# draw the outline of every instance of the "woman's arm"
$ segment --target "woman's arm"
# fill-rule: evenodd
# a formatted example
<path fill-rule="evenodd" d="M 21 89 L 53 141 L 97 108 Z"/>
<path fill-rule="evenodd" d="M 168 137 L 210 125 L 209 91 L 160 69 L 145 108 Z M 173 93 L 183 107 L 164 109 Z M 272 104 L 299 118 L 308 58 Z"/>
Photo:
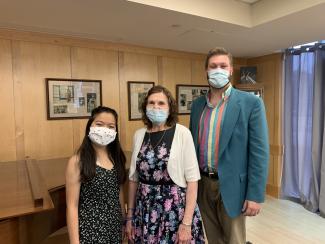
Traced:
<path fill-rule="evenodd" d="M 192 221 L 195 207 L 197 202 L 197 198 L 198 182 L 196 181 L 194 182 L 187 182 L 186 201 L 185 211 L 184 216 L 182 222 L 183 224 L 188 225 L 192 224 Z"/>
<path fill-rule="evenodd" d="M 127 220 L 127 225 L 126 230 L 128 237 L 129 240 L 134 239 L 134 230 L 132 225 L 132 221 L 134 213 L 135 207 L 135 199 L 138 186 L 138 182 L 130 180 L 129 179 L 128 199 L 128 203 Z"/>
<path fill-rule="evenodd" d="M 119 198 L 121 207 L 122 215 L 123 219 L 125 219 L 125 206 L 124 191 L 124 185 L 120 185 L 120 189 Z"/>
<path fill-rule="evenodd" d="M 195 207 L 196 207 L 197 193 L 198 184 L 196 180 L 195 182 L 187 182 L 186 200 L 185 211 L 183 219 L 179 227 L 178 232 L 178 243 L 183 244 L 187 243 L 192 239 L 191 230 L 194 211 Z"/>
<path fill-rule="evenodd" d="M 126 239 L 125 238 L 125 225 L 124 221 L 126 216 L 125 211 L 125 204 L 124 191 L 123 187 L 124 189 L 124 184 L 122 185 L 120 185 L 119 199 L 121 208 L 122 216 L 122 240 Z"/>
<path fill-rule="evenodd" d="M 69 234 L 70 244 L 79 244 L 79 237 L 78 214 L 78 207 L 80 188 L 80 172 L 79 165 L 78 161 L 79 161 L 77 156 L 72 156 L 67 164 L 66 173 L 66 199 L 67 209 L 66 213 L 67 221 L 67 225 Z"/>
<path fill-rule="evenodd" d="M 200 178 L 198 163 L 196 156 L 195 148 L 191 133 L 187 128 L 183 132 L 183 137 L 181 153 L 182 153 L 182 161 L 184 169 L 184 176 L 187 183 L 186 196 L 185 210 L 183 219 L 179 227 L 178 235 L 178 239 L 179 243 L 187 243 L 191 238 L 191 229 L 194 211 L 197 203 L 197 199 L 198 181 Z"/>

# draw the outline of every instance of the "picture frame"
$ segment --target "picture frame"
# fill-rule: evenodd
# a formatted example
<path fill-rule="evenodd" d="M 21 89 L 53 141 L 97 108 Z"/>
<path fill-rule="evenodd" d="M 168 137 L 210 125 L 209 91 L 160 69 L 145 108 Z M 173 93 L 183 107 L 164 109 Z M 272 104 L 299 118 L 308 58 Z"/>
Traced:
<path fill-rule="evenodd" d="M 75 79 L 53 78 L 45 78 L 46 86 L 47 117 L 48 120 L 70 119 L 74 119 L 87 118 L 91 115 L 91 111 L 98 106 L 102 105 L 102 85 L 101 80 Z"/>
<path fill-rule="evenodd" d="M 256 84 L 257 71 L 257 67 L 255 66 L 243 66 L 245 67 L 240 67 L 240 78 L 239 83 L 242 84 Z"/>
<path fill-rule="evenodd" d="M 176 96 L 177 108 L 178 114 L 183 115 L 190 114 L 191 110 L 192 102 L 198 97 L 207 93 L 209 89 L 209 85 L 193 85 L 183 84 L 179 84 L 177 85 L 176 86 Z"/>
<path fill-rule="evenodd" d="M 144 81 L 129 81 L 127 82 L 128 92 L 128 115 L 129 121 L 140 120 L 142 119 L 141 105 L 148 92 L 155 84 L 154 82 Z"/>
<path fill-rule="evenodd" d="M 238 84 L 234 86 L 236 89 L 251 93 L 259 97 L 263 100 L 264 100 L 264 89 L 263 85 L 257 84 L 252 85 L 244 84 Z"/>

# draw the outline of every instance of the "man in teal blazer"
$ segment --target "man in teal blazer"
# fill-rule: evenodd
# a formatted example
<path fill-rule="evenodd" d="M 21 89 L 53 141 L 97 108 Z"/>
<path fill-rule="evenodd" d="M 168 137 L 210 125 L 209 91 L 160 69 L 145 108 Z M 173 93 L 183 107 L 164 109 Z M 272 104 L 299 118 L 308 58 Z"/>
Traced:
<path fill-rule="evenodd" d="M 269 151 L 268 132 L 264 106 L 262 99 L 252 94 L 235 89 L 231 86 L 230 79 L 233 70 L 231 54 L 222 48 L 215 48 L 208 53 L 205 66 L 210 87 L 208 94 L 198 98 L 193 102 L 191 110 L 190 127 L 195 145 L 202 178 L 199 184 L 198 201 L 209 243 L 217 244 L 222 243 L 238 243 L 242 244 L 246 242 L 245 216 L 254 216 L 258 214 L 261 208 L 261 204 L 264 200 L 268 169 Z"/>

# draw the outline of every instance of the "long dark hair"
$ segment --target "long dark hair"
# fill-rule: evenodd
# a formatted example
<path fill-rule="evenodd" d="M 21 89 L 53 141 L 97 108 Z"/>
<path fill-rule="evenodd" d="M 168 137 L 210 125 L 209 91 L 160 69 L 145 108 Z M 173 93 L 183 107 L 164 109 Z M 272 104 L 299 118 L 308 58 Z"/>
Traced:
<path fill-rule="evenodd" d="M 126 158 L 119 141 L 118 130 L 118 116 L 115 110 L 108 107 L 100 106 L 92 110 L 91 116 L 88 121 L 86 127 L 85 135 L 82 143 L 80 147 L 77 152 L 78 156 L 79 154 L 80 180 L 81 182 L 85 182 L 91 180 L 95 176 L 96 168 L 96 153 L 91 141 L 88 136 L 90 129 L 91 125 L 97 116 L 102 113 L 108 113 L 112 114 L 115 118 L 116 124 L 116 130 L 117 132 L 115 140 L 106 146 L 106 149 L 109 157 L 112 161 L 117 172 L 119 184 L 123 184 L 125 182 L 126 178 L 125 166 Z"/>

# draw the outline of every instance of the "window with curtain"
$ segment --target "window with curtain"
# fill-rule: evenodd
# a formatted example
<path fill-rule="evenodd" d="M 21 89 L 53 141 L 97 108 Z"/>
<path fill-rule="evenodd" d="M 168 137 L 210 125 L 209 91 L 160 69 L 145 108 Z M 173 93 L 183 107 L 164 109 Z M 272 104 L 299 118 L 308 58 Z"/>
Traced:
<path fill-rule="evenodd" d="M 284 128 L 283 139 L 285 148 L 284 157 L 282 179 L 282 197 L 293 199 L 301 203 L 309 210 L 315 212 L 320 212 L 322 216 L 325 216 L 325 131 L 324 127 L 325 115 L 325 43 L 319 42 L 312 45 L 303 46 L 286 50 L 284 64 L 285 68 L 284 91 Z"/>

